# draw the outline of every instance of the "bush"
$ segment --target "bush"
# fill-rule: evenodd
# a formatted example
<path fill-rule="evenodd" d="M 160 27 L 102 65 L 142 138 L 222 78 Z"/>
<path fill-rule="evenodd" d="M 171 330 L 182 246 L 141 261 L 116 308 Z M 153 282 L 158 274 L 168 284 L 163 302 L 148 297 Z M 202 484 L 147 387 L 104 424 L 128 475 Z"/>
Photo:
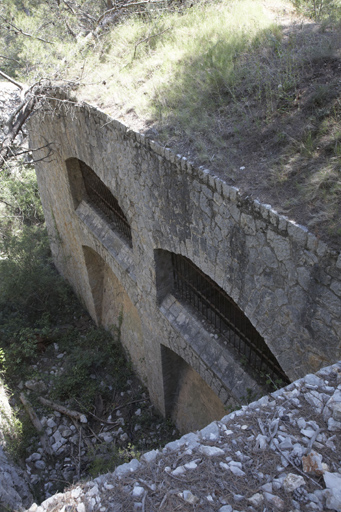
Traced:
<path fill-rule="evenodd" d="M 291 0 L 297 10 L 307 16 L 317 21 L 322 21 L 329 20 L 339 22 L 341 21 L 341 0 Z"/>
<path fill-rule="evenodd" d="M 6 308 L 20 313 L 34 320 L 45 313 L 55 314 L 63 304 L 67 291 L 66 284 L 61 280 L 51 262 L 48 236 L 45 229 L 41 226 L 23 226 L 22 232 L 12 233 L 8 228 L 3 236 L 1 246 L 3 259 L 0 260 L 0 279 L 1 283 L 0 294 L 0 309 Z"/>

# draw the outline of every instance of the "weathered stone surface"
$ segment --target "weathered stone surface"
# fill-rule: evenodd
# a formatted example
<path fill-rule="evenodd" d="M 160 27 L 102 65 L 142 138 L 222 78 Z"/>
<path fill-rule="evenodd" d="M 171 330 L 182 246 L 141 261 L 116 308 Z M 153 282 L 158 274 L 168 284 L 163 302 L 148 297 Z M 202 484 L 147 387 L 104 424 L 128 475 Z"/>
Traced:
<path fill-rule="evenodd" d="M 43 151 L 37 153 L 37 176 L 48 228 L 52 241 L 52 251 L 58 269 L 67 277 L 95 320 L 107 327 L 118 324 L 122 317 L 121 340 L 132 359 L 132 364 L 148 387 L 152 400 L 160 411 L 172 415 L 174 408 L 169 397 L 180 391 L 183 380 L 172 383 L 166 379 L 165 372 L 176 356 L 195 371 L 206 384 L 228 404 L 239 402 L 248 387 L 254 389 L 257 383 L 231 354 L 230 348 L 211 336 L 210 330 L 195 313 L 176 300 L 177 316 L 165 304 L 172 295 L 170 253 L 180 254 L 192 261 L 202 272 L 215 281 L 234 300 L 263 338 L 290 379 L 301 377 L 341 357 L 337 322 L 341 308 L 340 285 L 340 259 L 304 228 L 278 215 L 269 205 L 243 200 L 238 190 L 217 179 L 206 168 L 197 169 L 181 157 L 140 134 L 136 133 L 92 107 L 77 105 L 62 112 L 63 116 L 35 116 L 30 128 L 31 146 L 40 147 L 53 140 L 55 149 L 53 162 L 45 163 Z M 113 226 L 109 225 L 86 198 L 79 162 L 89 165 L 117 200 L 132 229 L 132 243 L 127 243 Z M 310 401 L 319 409 L 318 399 L 311 389 Z M 202 409 L 212 402 L 207 392 Z M 217 407 L 214 414 L 217 420 L 221 410 Z"/>

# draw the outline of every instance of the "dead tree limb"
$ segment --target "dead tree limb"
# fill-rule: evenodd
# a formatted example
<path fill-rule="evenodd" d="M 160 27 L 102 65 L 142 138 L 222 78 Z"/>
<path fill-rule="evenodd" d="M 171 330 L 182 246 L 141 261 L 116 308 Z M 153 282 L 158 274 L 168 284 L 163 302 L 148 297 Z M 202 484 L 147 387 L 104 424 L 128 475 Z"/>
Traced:
<path fill-rule="evenodd" d="M 28 414 L 33 425 L 39 433 L 42 446 L 45 452 L 50 455 L 53 453 L 47 436 L 44 431 L 43 427 L 39 419 L 32 406 L 23 393 L 20 394 L 20 399 L 24 406 Z"/>
<path fill-rule="evenodd" d="M 3 16 L 0 13 L 0 18 L 12 28 L 12 30 L 25 36 L 28 37 L 50 44 L 55 44 L 52 42 L 47 40 L 33 35 L 25 32 L 20 28 L 15 25 Z"/>
<path fill-rule="evenodd" d="M 132 7 L 132 6 L 145 5 L 154 2 L 150 2 L 150 0 L 142 0 L 144 1 L 133 2 L 129 2 L 122 5 L 118 5 L 112 8 L 107 10 L 98 18 L 96 22 L 96 26 L 98 26 L 105 17 L 109 15 L 114 13 L 116 11 L 123 10 L 121 9 Z"/>
<path fill-rule="evenodd" d="M 166 29 L 157 34 L 152 35 L 145 38 L 136 43 L 135 46 L 134 52 L 133 59 L 134 60 L 136 56 L 136 51 L 138 46 L 144 42 L 145 42 L 151 39 L 159 36 L 172 29 L 170 27 Z"/>
<path fill-rule="evenodd" d="M 8 132 L 4 139 L 0 148 L 0 168 L 5 162 L 7 157 L 10 152 L 10 148 L 19 132 L 28 118 L 34 110 L 36 102 L 36 98 L 33 94 L 27 96 L 26 100 L 23 104 L 21 109 L 17 113 L 14 119 L 11 119 L 11 123 L 8 127 Z"/>
<path fill-rule="evenodd" d="M 61 413 L 81 422 L 82 423 L 87 423 L 87 419 L 85 415 L 77 411 L 72 410 L 68 409 L 65 407 L 42 397 L 38 397 L 39 401 L 44 405 L 50 407 L 55 410 Z"/>
<path fill-rule="evenodd" d="M 0 76 L 1 76 L 16 86 L 21 90 L 25 89 L 24 88 L 24 85 L 18 82 L 0 70 Z M 15 59 L 10 59 L 13 60 Z"/>
<path fill-rule="evenodd" d="M 19 64 L 20 64 L 19 61 L 13 58 L 8 57 L 3 55 L 0 55 L 0 58 L 7 60 L 13 61 Z"/>

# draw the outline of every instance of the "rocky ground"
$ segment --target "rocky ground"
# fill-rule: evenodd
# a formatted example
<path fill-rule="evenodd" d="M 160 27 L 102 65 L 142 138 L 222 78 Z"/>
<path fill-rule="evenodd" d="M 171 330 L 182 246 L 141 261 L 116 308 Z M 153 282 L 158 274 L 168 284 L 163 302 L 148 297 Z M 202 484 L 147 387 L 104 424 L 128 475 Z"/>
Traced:
<path fill-rule="evenodd" d="M 39 505 L 33 503 L 28 512 L 106 512 L 155 511 L 256 512 L 312 512 L 341 511 L 341 362 L 297 381 L 209 425 L 199 432 L 187 434 L 178 440 L 167 444 L 162 451 L 154 450 L 146 453 L 140 458 L 118 467 L 115 471 L 69 489 L 65 494 L 57 494 Z"/>
<path fill-rule="evenodd" d="M 124 368 L 124 362 L 120 361 L 116 371 L 120 373 L 119 384 L 104 366 L 89 376 L 90 380 L 101 389 L 86 411 L 83 403 L 76 409 L 77 400 L 69 399 L 52 400 L 61 376 L 68 380 L 69 354 L 56 342 L 49 345 L 40 347 L 37 359 L 31 368 L 32 379 L 20 381 L 15 388 L 11 381 L 12 393 L 10 402 L 23 424 L 23 434 L 20 445 L 12 441 L 11 451 L 15 454 L 25 473 L 20 473 L 37 502 L 44 500 L 81 480 L 88 479 L 114 469 L 118 465 L 140 456 L 144 452 L 164 445 L 170 440 L 178 437 L 178 432 L 170 422 L 164 420 L 155 410 L 144 387 L 128 366 Z M 57 328 L 58 336 L 62 339 L 62 332 L 77 329 L 78 337 L 94 328 L 92 320 L 85 313 L 74 318 L 73 325 L 66 324 Z M 13 503 L 0 493 L 0 507 Z M 22 503 L 27 505 L 27 498 L 16 504 L 11 510 L 23 510 Z M 12 478 L 13 489 L 21 494 L 17 484 Z M 0 485 L 4 480 L 4 473 L 0 471 Z M 88 385 L 84 390 L 84 399 L 89 390 Z"/>

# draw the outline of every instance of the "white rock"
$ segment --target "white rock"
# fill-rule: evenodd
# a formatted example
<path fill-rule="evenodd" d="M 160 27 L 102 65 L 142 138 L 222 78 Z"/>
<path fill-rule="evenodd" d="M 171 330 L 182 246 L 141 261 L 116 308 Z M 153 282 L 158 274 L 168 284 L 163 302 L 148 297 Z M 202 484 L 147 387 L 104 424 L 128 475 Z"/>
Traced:
<path fill-rule="evenodd" d="M 178 467 L 174 470 L 173 470 L 171 474 L 175 476 L 181 475 L 185 473 L 186 471 L 184 467 L 185 466 L 180 466 Z"/>
<path fill-rule="evenodd" d="M 196 469 L 197 467 L 197 463 L 194 461 L 192 461 L 188 463 L 183 466 L 187 469 Z"/>
<path fill-rule="evenodd" d="M 296 489 L 303 485 L 305 485 L 305 480 L 302 476 L 290 473 L 289 473 L 285 479 L 284 480 L 283 485 L 284 489 L 288 492 L 292 492 Z"/>
<path fill-rule="evenodd" d="M 229 466 L 235 466 L 239 468 L 240 469 L 242 469 L 242 464 L 241 462 L 233 461 L 233 460 L 229 462 Z"/>
<path fill-rule="evenodd" d="M 31 460 L 33 462 L 41 459 L 41 454 L 36 452 L 34 453 L 32 453 L 26 460 L 26 462 L 30 462 Z"/>
<path fill-rule="evenodd" d="M 51 445 L 52 450 L 56 453 L 64 450 L 61 450 L 65 445 L 67 441 L 66 439 L 62 438 L 62 439 L 55 443 Z"/>
<path fill-rule="evenodd" d="M 328 430 L 333 432 L 341 430 L 341 422 L 339 421 L 335 421 L 333 417 L 330 417 L 328 420 Z"/>
<path fill-rule="evenodd" d="M 203 445 L 199 447 L 200 454 L 201 453 L 209 457 L 222 456 L 224 455 L 224 451 L 221 449 L 217 447 L 213 446 L 207 446 Z"/>
<path fill-rule="evenodd" d="M 140 467 L 141 463 L 136 459 L 132 459 L 129 463 L 122 464 L 122 465 L 117 467 L 115 470 L 114 474 L 119 477 L 129 474 L 135 471 Z"/>
<path fill-rule="evenodd" d="M 315 430 L 309 428 L 307 429 L 301 429 L 301 434 L 306 437 L 311 438 L 312 438 L 315 433 Z"/>
<path fill-rule="evenodd" d="M 311 391 L 309 392 L 304 394 L 304 397 L 308 403 L 314 407 L 316 412 L 319 414 L 321 413 L 324 406 L 324 395 L 316 391 Z"/>
<path fill-rule="evenodd" d="M 225 505 L 219 509 L 219 512 L 233 512 L 233 509 L 231 505 Z"/>
<path fill-rule="evenodd" d="M 337 473 L 325 472 L 323 476 L 325 483 L 326 487 L 332 489 L 337 489 L 341 490 L 341 474 Z"/>
<path fill-rule="evenodd" d="M 236 466 L 232 465 L 233 466 L 229 466 L 230 471 L 235 475 L 238 476 L 244 476 L 245 474 L 245 472 L 241 470 L 241 469 Z"/>
<path fill-rule="evenodd" d="M 331 408 L 332 410 L 333 419 L 338 422 L 341 422 L 341 403 L 334 403 Z"/>
<path fill-rule="evenodd" d="M 281 449 L 282 450 L 286 450 L 292 448 L 292 441 L 290 437 L 286 437 L 279 445 L 279 446 Z"/>
<path fill-rule="evenodd" d="M 132 495 L 137 498 L 141 497 L 144 493 L 144 488 L 140 486 L 135 486 L 133 489 Z"/>
<path fill-rule="evenodd" d="M 150 463 L 154 461 L 158 455 L 160 453 L 158 449 L 154 450 L 152 450 L 146 453 L 141 456 L 141 461 L 145 462 Z"/>
<path fill-rule="evenodd" d="M 304 418 L 300 417 L 297 421 L 297 424 L 300 429 L 305 428 L 306 426 L 306 420 Z"/>
<path fill-rule="evenodd" d="M 45 469 L 46 465 L 44 461 L 42 460 L 37 460 L 34 465 L 35 465 L 35 466 L 38 470 L 42 470 Z"/>
<path fill-rule="evenodd" d="M 197 503 L 199 500 L 199 498 L 197 496 L 193 495 L 191 491 L 187 490 L 184 490 L 182 494 L 183 499 L 188 503 L 193 504 Z"/>
<path fill-rule="evenodd" d="M 51 418 L 50 417 L 47 421 L 47 425 L 49 428 L 53 428 L 57 426 L 56 422 Z"/>
<path fill-rule="evenodd" d="M 261 449 L 259 450 L 264 450 L 267 446 L 267 436 L 261 434 L 257 434 L 259 435 L 256 438 L 256 448 Z"/>
<path fill-rule="evenodd" d="M 88 492 L 87 490 L 87 495 L 91 497 L 91 496 L 98 495 L 99 491 L 99 489 L 97 485 L 96 484 L 92 486 L 89 490 Z"/>
<path fill-rule="evenodd" d="M 319 387 L 324 385 L 324 381 L 320 378 L 314 374 L 307 374 L 304 378 L 305 383 L 311 385 Z"/>
<path fill-rule="evenodd" d="M 81 494 L 82 492 L 80 488 L 78 487 L 76 488 L 71 490 L 71 496 L 73 499 L 77 499 Z"/>
<path fill-rule="evenodd" d="M 217 422 L 213 422 L 207 426 L 200 431 L 200 433 L 203 439 L 212 440 L 214 440 L 219 439 L 220 435 L 220 431 Z"/>
<path fill-rule="evenodd" d="M 279 510 L 284 510 L 285 504 L 283 500 L 279 497 L 270 493 L 265 492 L 264 495 L 265 498 L 267 502 L 268 502 L 273 506 Z"/>
<path fill-rule="evenodd" d="M 251 503 L 251 505 L 255 507 L 259 506 L 263 503 L 264 499 L 263 495 L 259 493 L 257 493 L 247 500 Z"/>

